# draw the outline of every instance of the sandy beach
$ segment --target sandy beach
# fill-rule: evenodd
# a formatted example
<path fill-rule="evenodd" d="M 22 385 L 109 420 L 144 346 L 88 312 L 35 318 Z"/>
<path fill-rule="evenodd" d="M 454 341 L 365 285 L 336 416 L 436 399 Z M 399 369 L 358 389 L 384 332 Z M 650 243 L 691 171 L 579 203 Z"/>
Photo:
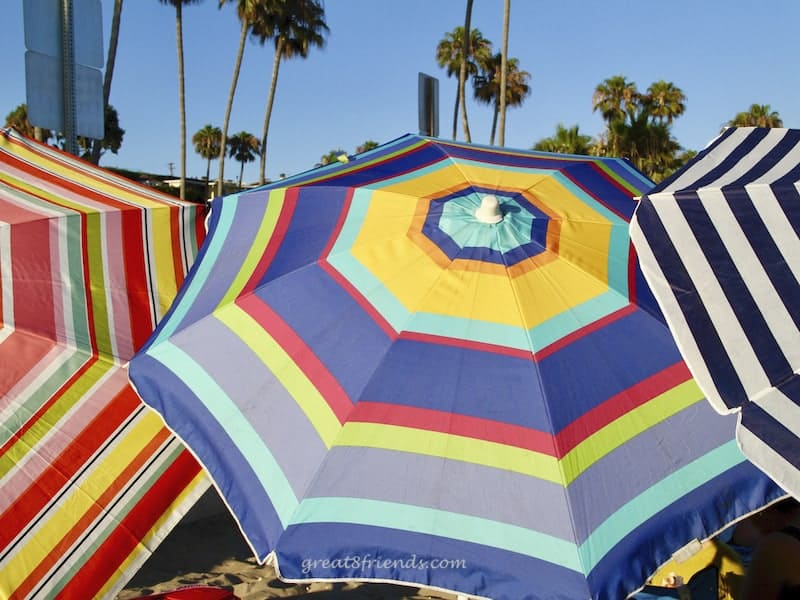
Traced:
<path fill-rule="evenodd" d="M 235 522 L 216 494 L 211 490 L 175 528 L 127 585 L 117 596 L 115 600 L 130 600 L 155 593 L 168 591 L 190 585 L 211 585 L 227 588 L 242 600 L 257 600 L 293 597 L 323 600 L 347 599 L 352 600 L 455 600 L 455 596 L 415 587 L 397 585 L 362 583 L 332 583 L 290 584 L 279 581 L 272 566 L 258 564 L 242 536 Z"/>

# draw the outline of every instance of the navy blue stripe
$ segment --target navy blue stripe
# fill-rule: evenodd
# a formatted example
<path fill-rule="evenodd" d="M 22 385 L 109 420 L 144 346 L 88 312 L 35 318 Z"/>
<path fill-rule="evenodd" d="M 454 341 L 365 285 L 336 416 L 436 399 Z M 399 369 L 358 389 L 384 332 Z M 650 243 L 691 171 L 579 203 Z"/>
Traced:
<path fill-rule="evenodd" d="M 771 414 L 755 403 L 750 403 L 742 409 L 741 426 L 749 431 L 796 468 L 800 470 L 800 439 L 797 432 L 790 429 Z M 800 406 L 800 377 L 794 375 L 780 385 L 780 389 L 796 406 Z"/>
<path fill-rule="evenodd" d="M 728 128 L 710 144 L 702 150 L 688 163 L 683 167 L 653 187 L 649 194 L 654 194 L 659 193 L 673 185 L 674 181 L 683 176 L 686 170 L 691 167 L 696 163 L 702 160 L 715 149 L 735 131 L 735 128 Z"/>
<path fill-rule="evenodd" d="M 768 377 L 773 384 L 793 371 L 771 331 L 763 315 L 748 288 L 743 275 L 738 270 L 725 243 L 721 238 L 712 219 L 699 201 L 681 201 L 679 206 L 718 282 L 746 336 Z M 752 221 L 752 205 L 749 197 L 743 189 L 723 191 L 725 199 L 734 214 L 743 212 L 742 219 L 748 219 L 747 208 L 749 204 L 751 211 L 750 216 Z M 762 242 L 756 237 L 749 239 L 754 248 Z M 706 358 L 710 370 L 715 368 L 714 361 Z M 760 221 L 756 214 L 755 221 Z"/>
<path fill-rule="evenodd" d="M 779 189 L 786 188 L 795 190 L 793 185 L 799 181 L 800 181 L 800 163 L 799 163 L 783 176 L 775 180 L 774 185 L 774 189 Z"/>
<path fill-rule="evenodd" d="M 770 129 L 764 128 L 754 129 L 754 130 L 746 136 L 742 142 L 728 154 L 713 168 L 698 179 L 685 187 L 690 188 L 696 188 L 705 187 L 712 184 L 736 166 L 742 158 L 751 152 L 757 144 L 761 142 L 768 133 Z"/>
<path fill-rule="evenodd" d="M 723 187 L 727 188 L 741 187 L 760 178 L 776 165 L 797 144 L 799 140 L 798 135 L 800 132 L 788 131 L 786 135 L 768 152 L 763 155 L 753 167 L 738 179 Z M 796 178 L 791 181 L 796 181 Z"/>
<path fill-rule="evenodd" d="M 659 266 L 667 279 L 693 338 L 706 365 L 715 386 L 728 407 L 740 406 L 748 400 L 738 375 L 725 349 L 691 278 L 678 252 L 648 197 L 644 197 L 641 201 L 637 214 L 637 221 Z M 695 200 L 697 207 L 702 210 L 699 202 Z"/>
<path fill-rule="evenodd" d="M 319 260 L 333 235 L 345 203 L 348 190 L 344 188 L 321 188 L 308 186 L 298 189 L 296 206 L 289 225 L 277 251 L 265 274 L 260 281 L 260 285 L 278 278 Z M 261 197 L 247 199 L 251 202 L 260 202 L 259 211 L 257 215 L 259 224 L 268 201 L 269 192 L 260 192 Z M 233 229 L 229 236 L 235 236 L 238 229 Z"/>
<path fill-rule="evenodd" d="M 788 183 L 783 183 L 772 185 L 771 188 L 776 198 L 777 202 L 797 236 L 800 237 L 800 194 L 792 181 Z"/>
<path fill-rule="evenodd" d="M 582 189 L 597 202 L 626 221 L 630 221 L 637 204 L 632 194 L 622 189 L 605 174 L 599 168 L 597 164 L 584 162 L 567 165 L 562 170 L 564 175 Z"/>
<path fill-rule="evenodd" d="M 391 344 L 391 339 L 352 296 L 335 281 L 319 265 L 313 264 L 283 276 L 279 281 L 262 285 L 254 293 L 275 311 L 313 351 L 315 355 L 334 376 L 350 398 L 357 399 Z"/>
<path fill-rule="evenodd" d="M 757 195 L 752 196 L 743 190 L 723 192 L 731 207 L 732 211 L 775 290 L 778 297 L 782 300 L 793 320 L 796 327 L 800 330 L 800 284 L 789 266 L 787 260 L 795 260 L 796 257 L 786 257 L 775 241 L 756 208 L 756 203 L 763 202 Z M 800 222 L 800 197 L 793 185 L 791 190 L 782 190 L 781 194 L 791 193 L 794 197 L 792 201 L 782 203 L 792 213 L 789 218 Z M 767 206 L 768 211 L 772 206 Z"/>

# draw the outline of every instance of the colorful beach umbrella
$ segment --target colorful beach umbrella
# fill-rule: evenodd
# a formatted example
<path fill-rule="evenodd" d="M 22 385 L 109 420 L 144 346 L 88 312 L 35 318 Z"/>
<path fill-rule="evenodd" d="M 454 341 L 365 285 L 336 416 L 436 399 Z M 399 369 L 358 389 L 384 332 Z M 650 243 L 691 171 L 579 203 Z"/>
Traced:
<path fill-rule="evenodd" d="M 800 326 L 800 130 L 755 128 L 728 128 L 674 176 L 643 197 L 632 225 L 632 236 L 644 270 L 685 359 L 705 395 L 718 412 L 739 414 L 737 437 L 744 454 L 795 497 L 800 496 Z"/>
<path fill-rule="evenodd" d="M 6 129 L 0 135 L 0 598 L 113 598 L 209 484 L 198 463 L 152 410 L 143 405 L 129 384 L 126 363 L 146 340 L 173 300 L 204 235 L 202 208 L 160 194 Z"/>
<path fill-rule="evenodd" d="M 783 492 L 742 456 L 734 441 L 735 420 L 720 418 L 707 403 L 688 372 L 637 267 L 627 233 L 636 197 L 652 184 L 622 160 L 487 148 L 409 135 L 341 164 L 318 169 L 267 187 L 214 200 L 206 243 L 170 312 L 129 368 L 137 391 L 201 459 L 234 514 L 259 560 L 274 560 L 283 579 L 399 581 L 490 598 L 621 598 L 643 585 L 647 576 L 693 538 L 703 539 Z"/>

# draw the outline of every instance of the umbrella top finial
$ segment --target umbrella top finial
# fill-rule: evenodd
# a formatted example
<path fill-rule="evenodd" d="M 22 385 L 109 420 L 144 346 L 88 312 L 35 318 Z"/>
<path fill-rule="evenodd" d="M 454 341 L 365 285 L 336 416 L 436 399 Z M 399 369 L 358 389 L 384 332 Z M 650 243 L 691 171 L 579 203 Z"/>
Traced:
<path fill-rule="evenodd" d="M 480 207 L 475 212 L 475 217 L 481 222 L 489 224 L 496 224 L 503 220 L 503 214 L 500 208 L 499 202 L 496 196 L 492 195 L 486 195 L 482 198 Z"/>

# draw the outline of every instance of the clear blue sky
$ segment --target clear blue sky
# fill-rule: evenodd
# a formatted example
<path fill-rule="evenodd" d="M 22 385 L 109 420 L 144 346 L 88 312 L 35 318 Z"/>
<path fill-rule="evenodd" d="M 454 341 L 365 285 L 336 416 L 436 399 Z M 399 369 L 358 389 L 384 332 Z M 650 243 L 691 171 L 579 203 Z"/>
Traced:
<path fill-rule="evenodd" d="M 642 0 L 512 0 L 509 52 L 531 76 L 532 93 L 521 108 L 508 109 L 506 147 L 525 148 L 554 133 L 557 124 L 579 125 L 581 132 L 595 137 L 604 127 L 598 114 L 592 112 L 591 97 L 595 86 L 612 75 L 624 75 L 642 90 L 661 78 L 680 87 L 688 97 L 686 113 L 675 122 L 672 132 L 684 148 L 699 150 L 738 112 L 747 110 L 751 103 L 768 104 L 781 115 L 786 127 L 800 127 L 800 3 L 796 0 L 674 0 L 665 3 Z M 417 76 L 420 71 L 440 78 L 440 136 L 450 138 L 456 83 L 435 62 L 435 48 L 444 35 L 463 22 L 465 0 L 325 0 L 326 16 L 330 31 L 325 49 L 314 49 L 306 60 L 291 60 L 282 64 L 268 143 L 267 177 L 310 169 L 328 151 L 340 147 L 349 152 L 368 139 L 383 143 L 417 129 Z M 174 9 L 155 0 L 126 0 L 111 96 L 126 134 L 119 154 L 105 154 L 100 164 L 161 173 L 179 172 L 179 140 Z M 187 127 L 188 134 L 187 175 L 204 177 L 206 163 L 191 149 L 191 135 L 207 123 L 222 125 L 238 40 L 239 24 L 232 4 L 219 9 L 217 0 L 206 0 L 184 9 Z M 246 130 L 260 136 L 273 58 L 273 46 L 248 42 L 228 133 Z M 0 48 L 5 77 L 0 89 L 0 117 L 25 100 L 25 86 L 22 0 L 2 0 L 3 26 Z M 503 0 L 474 0 L 473 25 L 500 50 Z M 471 102 L 468 107 L 473 142 L 489 143 L 491 108 Z M 102 0 L 106 47 L 113 2 Z M 257 178 L 257 162 L 245 167 L 245 182 Z M 237 177 L 239 164 L 226 160 L 226 176 Z"/>

